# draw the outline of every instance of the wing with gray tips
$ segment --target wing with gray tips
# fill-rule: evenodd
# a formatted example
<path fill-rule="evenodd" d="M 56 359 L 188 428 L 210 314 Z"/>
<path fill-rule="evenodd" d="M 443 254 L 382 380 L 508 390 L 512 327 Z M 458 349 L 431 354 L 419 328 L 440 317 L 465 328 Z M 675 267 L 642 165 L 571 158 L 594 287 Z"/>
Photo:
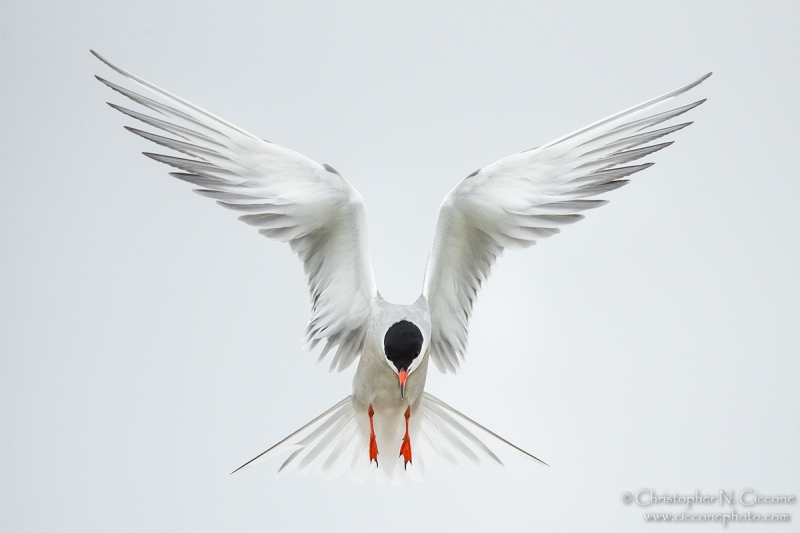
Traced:
<path fill-rule="evenodd" d="M 144 153 L 148 157 L 177 169 L 169 175 L 197 186 L 195 192 L 216 200 L 218 204 L 240 214 L 240 220 L 256 228 L 267 237 L 287 243 L 304 263 L 312 304 L 311 315 L 304 339 L 311 348 L 325 340 L 320 359 L 338 345 L 330 367 L 341 370 L 349 366 L 361 352 L 369 320 L 372 298 L 377 294 L 367 236 L 363 200 L 357 191 L 331 167 L 319 164 L 294 151 L 266 141 L 114 65 L 96 53 L 91 53 L 147 95 L 97 77 L 99 81 L 134 102 L 140 109 L 131 109 L 109 102 L 111 107 L 157 131 L 149 131 L 127 126 L 129 131 L 179 154 Z"/>
<path fill-rule="evenodd" d="M 583 211 L 604 205 L 608 201 L 594 197 L 626 185 L 630 176 L 647 168 L 654 163 L 630 164 L 671 145 L 672 141 L 654 143 L 692 124 L 688 122 L 665 126 L 661 125 L 693 109 L 706 100 L 701 100 L 665 111 L 655 112 L 657 106 L 688 91 L 708 78 L 709 73 L 692 83 L 582 128 L 537 148 L 508 156 L 468 176 L 449 193 L 441 205 L 434 239 L 426 270 L 423 293 L 430 305 L 432 324 L 431 357 L 441 372 L 455 372 L 467 349 L 468 329 L 474 303 L 481 286 L 486 280 L 497 257 L 506 249 L 524 248 L 560 232 L 560 228 L 583 219 Z"/>

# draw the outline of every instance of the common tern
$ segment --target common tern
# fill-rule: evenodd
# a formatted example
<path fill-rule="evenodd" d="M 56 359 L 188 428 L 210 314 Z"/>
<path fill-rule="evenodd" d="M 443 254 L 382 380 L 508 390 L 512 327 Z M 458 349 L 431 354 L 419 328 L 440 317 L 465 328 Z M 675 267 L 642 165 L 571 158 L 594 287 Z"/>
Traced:
<path fill-rule="evenodd" d="M 477 294 L 502 250 L 525 248 L 584 218 L 583 212 L 608 203 L 594 197 L 626 185 L 629 177 L 654 163 L 629 164 L 671 145 L 672 141 L 652 143 L 688 126 L 691 122 L 659 126 L 701 105 L 705 99 L 659 112 L 655 108 L 701 84 L 710 73 L 687 85 L 579 129 L 539 147 L 511 155 L 474 172 L 458 183 L 441 204 L 421 296 L 411 305 L 390 304 L 379 295 L 375 284 L 362 197 L 332 166 L 317 163 L 296 152 L 264 140 L 120 68 L 92 50 L 92 54 L 148 96 L 96 76 L 99 81 L 159 116 L 153 116 L 109 102 L 109 106 L 170 136 L 126 126 L 130 132 L 188 157 L 150 153 L 144 155 L 180 170 L 169 174 L 197 187 L 194 191 L 239 214 L 240 219 L 271 239 L 288 243 L 304 264 L 311 298 L 311 314 L 304 340 L 310 350 L 323 342 L 320 360 L 331 354 L 331 370 L 344 370 L 358 359 L 352 394 L 235 471 L 292 449 L 279 471 L 320 472 L 326 479 L 347 472 L 355 480 L 364 480 L 376 469 L 381 479 L 421 478 L 426 455 L 435 455 L 452 464 L 489 462 L 503 464 L 486 442 L 514 450 L 545 464 L 423 390 L 430 361 L 442 372 L 455 372 L 467 351 L 468 327 Z"/>

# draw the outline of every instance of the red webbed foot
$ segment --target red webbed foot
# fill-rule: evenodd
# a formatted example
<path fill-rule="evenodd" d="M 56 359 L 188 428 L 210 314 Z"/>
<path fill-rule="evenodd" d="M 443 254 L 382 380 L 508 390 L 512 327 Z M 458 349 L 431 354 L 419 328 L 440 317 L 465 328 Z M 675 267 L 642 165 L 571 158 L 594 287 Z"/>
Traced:
<path fill-rule="evenodd" d="M 374 411 L 370 404 L 368 411 L 370 430 L 369 451 L 369 455 L 370 463 L 374 460 L 377 467 L 378 463 L 378 450 L 376 438 L 375 434 L 374 429 L 373 419 Z"/>
<path fill-rule="evenodd" d="M 400 456 L 402 456 L 404 460 L 404 468 L 407 468 L 408 464 L 412 463 L 412 456 L 411 443 L 409 434 L 408 430 L 410 414 L 410 407 L 408 407 L 405 413 L 405 434 L 403 438 L 400 450 Z"/>

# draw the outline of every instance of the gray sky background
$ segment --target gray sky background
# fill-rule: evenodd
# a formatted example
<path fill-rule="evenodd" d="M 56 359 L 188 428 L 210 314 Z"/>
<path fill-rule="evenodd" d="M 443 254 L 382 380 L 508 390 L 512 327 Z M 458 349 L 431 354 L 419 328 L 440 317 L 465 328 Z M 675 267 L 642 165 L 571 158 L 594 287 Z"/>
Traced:
<path fill-rule="evenodd" d="M 798 4 L 790 2 L 402 2 L 139 2 L 2 2 L 0 14 L 0 531 L 179 531 L 619 531 L 642 530 L 644 508 L 622 505 L 621 494 L 645 488 L 680 494 L 753 488 L 764 494 L 800 494 L 800 327 L 800 232 L 796 215 L 800 192 L 795 157 L 800 139 Z M 229 477 L 229 472 L 348 394 L 353 371 L 332 375 L 299 347 L 309 308 L 302 269 L 287 247 L 267 240 L 138 153 L 152 146 L 121 129 L 132 122 L 103 104 L 123 100 L 93 79 L 94 73 L 118 79 L 88 53 L 90 47 L 145 78 L 255 133 L 336 168 L 365 198 L 378 287 L 387 300 L 403 303 L 417 298 L 440 201 L 469 172 L 691 81 L 710 70 L 716 74 L 688 97 L 709 97 L 673 146 L 651 158 L 659 163 L 607 197 L 612 203 L 534 248 L 503 257 L 476 306 L 468 361 L 457 376 L 430 373 L 427 390 L 553 465 L 549 469 L 505 454 L 507 469 L 429 469 L 425 481 L 396 488 L 292 475 L 273 479 L 280 459 Z M 800 506 L 757 507 L 756 512 L 790 512 L 794 525 L 735 524 L 735 530 L 789 531 L 800 519 Z M 697 512 L 720 512 L 725 508 L 700 506 Z"/>

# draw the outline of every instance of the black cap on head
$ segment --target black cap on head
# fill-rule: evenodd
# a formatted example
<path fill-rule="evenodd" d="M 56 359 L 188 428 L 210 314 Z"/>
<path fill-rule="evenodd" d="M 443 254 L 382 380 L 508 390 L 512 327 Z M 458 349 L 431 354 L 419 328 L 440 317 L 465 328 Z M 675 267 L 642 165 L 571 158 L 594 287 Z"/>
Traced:
<path fill-rule="evenodd" d="M 384 352 L 386 356 L 394 365 L 399 370 L 407 370 L 415 358 L 420 354 L 423 342 L 423 336 L 419 328 L 410 321 L 402 320 L 390 326 L 384 338 Z"/>

